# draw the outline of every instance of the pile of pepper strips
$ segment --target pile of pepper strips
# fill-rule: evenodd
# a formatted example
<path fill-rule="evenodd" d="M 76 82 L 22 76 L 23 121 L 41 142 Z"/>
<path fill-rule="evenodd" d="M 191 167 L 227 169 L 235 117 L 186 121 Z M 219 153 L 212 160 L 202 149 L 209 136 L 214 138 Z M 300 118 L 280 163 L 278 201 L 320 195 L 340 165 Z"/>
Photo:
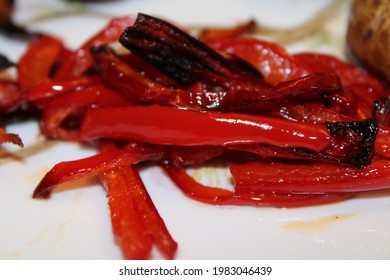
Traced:
<path fill-rule="evenodd" d="M 42 134 L 49 138 L 87 143 L 96 147 L 99 153 L 89 158 L 56 164 L 40 182 L 33 193 L 33 198 L 48 198 L 55 187 L 62 183 L 91 176 L 98 176 L 107 189 L 113 229 L 125 257 L 131 259 L 149 258 L 152 247 L 156 246 L 166 258 L 174 258 L 177 246 L 149 196 L 139 174 L 138 167 L 140 162 L 151 162 L 162 166 L 176 185 L 190 198 L 210 204 L 295 207 L 329 203 L 344 200 L 359 192 L 390 187 L 389 87 L 366 71 L 328 55 L 311 53 L 289 54 L 281 47 L 271 42 L 242 36 L 255 27 L 253 22 L 227 30 L 209 30 L 200 34 L 198 39 L 169 22 L 144 14 L 114 18 L 106 27 L 75 50 L 68 50 L 61 40 L 43 33 L 30 42 L 26 51 L 16 64 L 1 56 L 1 71 L 16 66 L 18 79 L 0 79 L 0 111 L 3 117 L 13 114 L 32 114 L 39 119 Z M 230 169 L 234 182 L 234 191 L 202 185 L 186 173 L 186 166 L 197 165 L 219 157 L 232 159 Z M 18 136 L 0 129 L 0 143 L 8 142 L 23 145 Z M 112 47 L 118 40 L 124 49 Z"/>

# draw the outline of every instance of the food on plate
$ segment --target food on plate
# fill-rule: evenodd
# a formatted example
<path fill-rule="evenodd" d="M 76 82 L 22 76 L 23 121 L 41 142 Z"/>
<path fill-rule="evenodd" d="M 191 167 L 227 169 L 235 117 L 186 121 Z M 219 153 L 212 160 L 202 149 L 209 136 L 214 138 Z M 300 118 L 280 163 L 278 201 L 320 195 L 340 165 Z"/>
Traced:
<path fill-rule="evenodd" d="M 353 54 L 360 62 L 390 83 L 390 56 L 389 52 L 390 48 L 390 1 L 386 0 L 365 1 L 363 0 L 354 0 L 351 7 L 351 17 L 349 23 L 347 35 L 349 46 Z"/>
<path fill-rule="evenodd" d="M 113 231 L 125 257 L 131 259 L 149 259 L 153 247 L 157 247 L 165 258 L 174 258 L 177 246 L 149 195 L 139 174 L 139 166 L 144 162 L 161 166 L 181 191 L 191 199 L 215 205 L 240 205 L 282 207 L 298 207 L 338 202 L 352 197 L 358 192 L 387 188 L 390 184 L 389 115 L 390 110 L 389 89 L 386 84 L 367 71 L 329 55 L 309 53 L 290 54 L 282 46 L 263 40 L 241 36 L 249 30 L 240 26 L 230 32 L 223 30 L 204 33 L 197 39 L 171 23 L 139 12 L 138 16 L 126 16 L 112 19 L 106 27 L 75 50 L 69 50 L 61 40 L 49 34 L 44 34 L 32 40 L 17 64 L 17 81 L 1 80 L 1 84 L 12 83 L 17 90 L 2 86 L 0 98 L 2 116 L 34 108 L 43 136 L 66 141 L 77 141 L 96 148 L 96 154 L 86 158 L 58 163 L 43 177 L 33 192 L 33 198 L 48 199 L 59 184 L 96 175 L 107 190 Z M 229 170 L 235 183 L 233 190 L 202 185 L 189 175 L 186 168 L 221 158 L 230 162 Z M 118 41 L 125 50 L 116 47 Z"/>

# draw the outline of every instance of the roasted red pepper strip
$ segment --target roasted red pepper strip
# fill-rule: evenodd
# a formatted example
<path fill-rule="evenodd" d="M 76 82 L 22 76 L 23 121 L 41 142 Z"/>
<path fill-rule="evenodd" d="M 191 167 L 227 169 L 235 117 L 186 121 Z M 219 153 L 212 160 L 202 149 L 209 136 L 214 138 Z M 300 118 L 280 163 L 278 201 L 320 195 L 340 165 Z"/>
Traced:
<path fill-rule="evenodd" d="M 55 38 L 48 36 L 43 36 L 30 43 L 27 50 L 21 58 L 18 64 L 18 79 L 21 89 L 25 90 L 39 84 L 50 80 L 50 73 L 53 66 L 64 50 L 64 47 L 61 41 Z"/>
<path fill-rule="evenodd" d="M 281 82 L 302 77 L 314 72 L 303 62 L 291 55 L 282 47 L 274 43 L 252 38 L 240 38 L 229 38 L 220 40 L 208 41 L 208 45 L 214 49 L 235 55 L 245 60 L 253 65 L 263 76 L 266 82 L 275 85 Z"/>
<path fill-rule="evenodd" d="M 12 143 L 17 145 L 21 147 L 23 147 L 23 143 L 19 136 L 15 134 L 11 133 L 6 133 L 6 131 L 2 128 L 0 128 L 0 144 L 5 143 Z"/>
<path fill-rule="evenodd" d="M 94 59 L 94 66 L 99 75 L 100 75 L 107 86 L 119 92 L 131 100 L 151 103 L 152 101 L 160 103 L 161 99 L 166 100 L 165 94 L 161 92 L 164 88 L 163 86 L 159 85 L 148 77 L 143 75 L 142 73 L 130 65 L 126 63 L 110 48 L 106 46 L 102 46 L 98 48 L 92 48 L 91 52 Z M 173 90 L 167 88 L 168 94 L 169 99 Z"/>
<path fill-rule="evenodd" d="M 302 122 L 319 123 L 323 123 L 346 122 L 357 121 L 357 119 L 353 118 L 326 106 L 323 104 L 311 102 L 300 103 L 288 101 L 281 102 L 272 104 L 275 108 L 269 112 L 270 116 L 278 117 Z"/>
<path fill-rule="evenodd" d="M 114 139 L 125 139 L 155 144 L 192 146 L 201 145 L 214 145 L 221 146 L 230 144 L 255 143 L 264 143 L 281 147 L 301 147 L 316 151 L 320 151 L 328 145 L 331 139 L 326 126 L 321 124 L 315 125 L 273 118 L 232 113 L 202 112 L 197 112 L 170 107 L 154 106 L 134 106 L 119 108 L 103 108 L 88 110 L 85 115 L 80 130 L 80 139 L 88 140 L 106 137 Z"/>
<path fill-rule="evenodd" d="M 177 244 L 170 235 L 164 223 L 148 193 L 142 181 L 136 166 L 122 166 L 101 174 L 100 177 L 107 189 L 114 233 L 118 236 L 124 255 L 128 258 L 133 259 L 139 255 L 139 247 L 141 247 L 141 252 L 147 257 L 150 253 L 150 247 L 148 253 L 146 250 L 149 246 L 146 246 L 136 238 L 124 238 L 125 235 L 140 231 L 144 239 L 152 237 L 153 242 L 165 257 L 169 259 L 173 258 L 177 249 Z M 132 227 L 133 219 L 137 221 L 141 217 L 141 224 L 136 228 Z M 129 210 L 133 212 L 135 207 L 136 212 L 128 216 L 125 215 Z M 147 245 L 149 245 L 149 241 L 145 240 Z"/>
<path fill-rule="evenodd" d="M 69 91 L 75 90 L 79 90 L 88 87 L 93 86 L 97 86 L 102 84 L 100 77 L 94 76 L 87 76 L 89 77 L 84 77 L 66 80 L 67 81 L 57 81 L 49 80 L 32 87 L 27 90 L 23 92 L 23 101 L 27 102 L 36 101 L 40 101 L 44 99 L 49 99 L 53 97 Z"/>
<path fill-rule="evenodd" d="M 163 20 L 140 13 L 139 13 L 133 26 L 126 28 L 120 37 L 119 42 L 134 53 L 150 63 L 171 78 L 183 85 L 190 85 L 199 79 L 207 81 L 211 84 L 215 83 L 215 79 L 222 77 L 227 81 L 231 83 L 237 78 L 246 77 L 247 81 L 253 78 L 259 78 L 260 74 L 248 63 L 237 58 L 231 59 L 227 58 L 210 48 L 206 45 L 175 26 Z M 259 84 L 266 85 L 258 80 Z"/>
<path fill-rule="evenodd" d="M 231 38 L 237 38 L 249 33 L 253 33 L 256 29 L 257 25 L 255 21 L 254 20 L 250 20 L 250 21 L 232 28 L 210 28 L 202 30 L 199 36 L 199 39 L 204 42 L 205 42 L 224 39 Z"/>
<path fill-rule="evenodd" d="M 172 164 L 166 164 L 165 169 L 170 177 L 174 182 L 183 192 L 187 196 L 195 200 L 210 204 L 219 205 L 241 205 L 260 206 L 283 207 L 298 207 L 337 202 L 350 198 L 354 193 L 333 193 L 311 194 L 288 194 L 269 191 L 262 192 L 238 191 L 233 192 L 225 189 L 205 186 L 195 181 L 195 179 L 188 174 L 184 168 L 177 167 Z"/>
<path fill-rule="evenodd" d="M 370 103 L 371 103 L 380 98 L 387 97 L 390 93 L 390 91 L 385 83 L 374 76 L 365 70 L 354 65 L 345 62 L 332 55 L 313 53 L 301 53 L 294 55 L 294 57 L 309 67 L 314 71 L 327 72 L 334 72 L 339 76 L 344 87 L 352 85 L 359 85 L 360 88 L 364 88 L 365 94 L 360 96 Z"/>
<path fill-rule="evenodd" d="M 139 153 L 135 153 L 134 151 L 128 151 L 121 149 L 117 149 L 113 148 L 108 151 L 82 159 L 58 163 L 48 172 L 40 182 L 34 191 L 33 196 L 35 198 L 48 198 L 55 187 L 60 184 L 78 179 L 97 175 L 119 166 L 123 166 L 136 163 L 147 160 L 156 159 L 160 159 L 164 154 L 159 151 L 152 150 L 150 153 L 143 151 Z"/>
<path fill-rule="evenodd" d="M 81 121 L 83 114 L 87 108 L 107 107 L 114 107 L 125 106 L 131 104 L 124 97 L 116 92 L 104 87 L 91 87 L 76 91 L 72 91 L 63 94 L 57 97 L 48 104 L 43 111 L 40 123 L 42 132 L 45 136 L 58 139 L 75 140 L 79 139 L 77 126 Z M 70 116 L 73 118 L 73 123 L 76 121 L 75 127 L 68 128 L 68 127 L 62 125 L 65 119 Z"/>
<path fill-rule="evenodd" d="M 113 169 L 109 169 L 99 175 L 100 179 L 105 186 L 107 190 L 108 203 L 110 208 L 111 216 L 111 220 L 113 232 L 116 237 L 123 254 L 126 259 L 149 259 L 153 243 L 152 237 L 149 232 L 144 223 L 145 218 L 138 209 L 137 203 L 139 203 L 138 198 L 134 197 L 132 188 L 137 187 L 140 182 L 133 177 L 126 176 L 123 172 L 123 168 L 118 167 Z"/>
<path fill-rule="evenodd" d="M 21 93 L 17 82 L 9 80 L 0 80 L 0 112 L 2 113 L 6 113 L 12 111 L 17 108 L 20 104 L 21 103 L 20 99 Z"/>
<path fill-rule="evenodd" d="M 126 27 L 131 26 L 134 22 L 135 18 L 132 16 L 125 16 L 112 19 L 104 29 L 99 32 L 86 42 L 78 49 L 73 52 L 67 57 L 64 59 L 63 64 L 55 75 L 55 79 L 60 80 L 72 78 L 77 78 L 82 76 L 93 64 L 93 60 L 89 50 L 92 47 L 100 46 L 101 45 L 105 45 L 116 42 Z"/>
<path fill-rule="evenodd" d="M 360 167 L 364 167 L 370 164 L 375 154 L 375 148 L 382 148 L 376 153 L 384 153 L 383 148 L 378 146 L 375 141 L 376 137 L 378 133 L 378 129 L 375 121 L 362 121 L 360 122 L 353 122 L 331 123 L 327 124 L 328 129 L 332 136 L 331 143 L 320 152 L 314 152 L 306 149 L 292 148 L 283 148 L 267 145 L 258 144 L 254 145 L 229 145 L 229 148 L 242 151 L 250 152 L 261 156 L 265 158 L 274 158 L 297 159 L 313 162 L 313 161 L 330 162 Z"/>
<path fill-rule="evenodd" d="M 255 192 L 272 191 L 286 193 L 312 193 L 335 192 L 356 192 L 383 189 L 388 188 L 390 181 L 390 160 L 374 160 L 370 165 L 363 168 L 350 167 L 329 163 L 321 163 L 307 164 L 274 162 L 273 164 L 262 162 L 257 162 L 231 166 L 230 169 L 234 179 L 237 189 L 242 193 Z"/>

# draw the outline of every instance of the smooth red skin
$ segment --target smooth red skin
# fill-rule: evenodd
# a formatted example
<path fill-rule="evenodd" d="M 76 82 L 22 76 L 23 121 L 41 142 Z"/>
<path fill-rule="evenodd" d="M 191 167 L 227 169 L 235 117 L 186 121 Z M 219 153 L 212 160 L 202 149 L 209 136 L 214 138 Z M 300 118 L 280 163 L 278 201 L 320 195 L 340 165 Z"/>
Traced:
<path fill-rule="evenodd" d="M 150 255 L 151 248 L 148 239 L 141 243 L 142 239 L 151 238 L 153 242 L 167 259 L 173 259 L 177 249 L 177 244 L 168 231 L 163 220 L 159 214 L 143 183 L 136 166 L 122 166 L 101 174 L 100 177 L 108 192 L 109 203 L 114 234 L 118 237 L 125 256 L 129 259 L 133 259 L 142 256 L 145 258 Z M 138 221 L 141 217 L 141 222 L 134 226 L 134 221 Z M 127 239 L 126 235 L 130 235 Z"/>
<path fill-rule="evenodd" d="M 0 80 L 0 113 L 5 113 L 10 112 L 17 108 L 19 106 L 20 102 L 20 96 L 21 94 L 20 89 L 17 82 L 9 80 Z"/>
<path fill-rule="evenodd" d="M 162 156 L 161 152 L 151 151 L 150 153 L 143 151 L 138 153 L 115 148 L 86 158 L 58 163 L 44 176 L 34 191 L 33 198 L 48 198 L 55 187 L 60 184 L 83 178 L 91 177 L 102 173 L 119 166 L 123 166 L 137 163 L 141 161 L 150 160 L 155 158 L 159 158 Z"/>
<path fill-rule="evenodd" d="M 347 63 L 331 55 L 310 53 L 302 53 L 293 56 L 298 60 L 310 67 L 313 71 L 330 72 L 334 72 L 339 76 L 344 87 L 355 86 L 361 91 L 354 92 L 358 97 L 370 104 L 371 104 L 376 100 L 380 98 L 389 96 L 390 92 L 385 83 L 363 69 Z"/>
<path fill-rule="evenodd" d="M 113 19 L 109 22 L 107 26 L 87 41 L 78 49 L 73 52 L 71 52 L 68 56 L 64 58 L 63 64 L 55 75 L 55 79 L 60 80 L 81 77 L 85 71 L 89 69 L 93 64 L 93 59 L 90 53 L 89 49 L 94 46 L 106 45 L 112 43 L 117 42 L 120 36 L 127 27 L 133 25 L 136 17 L 132 16 L 128 16 L 118 17 Z"/>
<path fill-rule="evenodd" d="M 55 38 L 48 36 L 44 36 L 30 43 L 26 51 L 21 58 L 18 63 L 18 70 L 17 74 L 19 83 L 21 90 L 26 90 L 43 82 L 50 80 L 50 72 L 53 66 L 64 50 L 63 43 L 59 40 Z"/>
<path fill-rule="evenodd" d="M 319 124 L 308 124 L 286 120 L 259 116 L 255 116 L 233 113 L 203 112 L 197 112 L 170 107 L 156 106 L 131 106 L 124 108 L 103 108 L 86 111 L 80 130 L 80 139 L 89 140 L 107 137 L 114 139 L 125 139 L 155 144 L 192 146 L 207 145 L 225 146 L 231 144 L 238 144 L 263 143 L 281 147 L 300 147 L 320 151 L 330 143 L 330 137 L 325 125 Z"/>
<path fill-rule="evenodd" d="M 287 208 L 308 206 L 338 202 L 350 198 L 354 193 L 334 193 L 312 194 L 290 194 L 276 193 L 272 191 L 262 192 L 243 192 L 245 191 L 237 192 L 237 190 L 233 192 L 225 189 L 205 186 L 195 181 L 195 179 L 188 174 L 185 169 L 176 166 L 172 164 L 166 164 L 165 169 L 170 177 L 174 182 L 176 186 L 180 188 L 184 194 L 192 199 L 202 202 L 215 205 L 259 206 L 274 207 L 285 207 Z"/>
<path fill-rule="evenodd" d="M 86 87 L 102 85 L 102 81 L 101 81 L 100 77 L 94 76 L 83 77 L 79 78 L 71 79 L 64 81 L 58 81 L 48 80 L 41 83 L 35 86 L 34 86 L 23 92 L 23 101 L 27 102 L 36 101 L 40 101 L 45 99 L 49 99 L 58 95 L 74 90 L 79 90 Z"/>
<path fill-rule="evenodd" d="M 62 121 L 68 116 L 73 115 L 82 115 L 87 108 L 108 107 L 114 107 L 125 106 L 131 104 L 124 97 L 116 92 L 104 87 L 92 87 L 76 91 L 71 91 L 58 96 L 51 101 L 45 108 L 43 111 L 40 122 L 43 135 L 57 139 L 74 140 L 78 140 L 79 136 L 78 130 L 73 130 L 67 129 L 61 126 Z"/>
<path fill-rule="evenodd" d="M 124 176 L 121 166 L 99 174 L 100 179 L 107 190 L 108 205 L 109 205 L 111 215 L 111 221 L 113 232 L 122 251 L 123 255 L 126 259 L 137 259 L 144 260 L 149 258 L 150 256 L 153 245 L 152 237 L 149 233 L 143 222 L 144 218 L 137 208 L 137 201 L 133 196 L 132 185 L 134 181 L 133 177 Z"/>
<path fill-rule="evenodd" d="M 285 81 L 302 77 L 314 72 L 302 62 L 290 55 L 284 48 L 276 44 L 262 40 L 251 38 L 226 38 L 226 39 L 210 41 L 208 43 L 209 46 L 218 51 L 221 51 L 236 55 L 252 64 L 264 77 L 265 81 L 273 85 Z"/>
<path fill-rule="evenodd" d="M 237 190 L 240 193 L 272 191 L 284 193 L 312 193 L 335 192 L 356 192 L 383 189 L 388 187 L 390 183 L 390 161 L 386 159 L 374 160 L 369 166 L 362 168 L 358 168 L 330 163 L 296 164 L 277 162 L 272 164 L 263 162 L 257 162 L 231 166 L 230 170 L 233 176 Z"/>

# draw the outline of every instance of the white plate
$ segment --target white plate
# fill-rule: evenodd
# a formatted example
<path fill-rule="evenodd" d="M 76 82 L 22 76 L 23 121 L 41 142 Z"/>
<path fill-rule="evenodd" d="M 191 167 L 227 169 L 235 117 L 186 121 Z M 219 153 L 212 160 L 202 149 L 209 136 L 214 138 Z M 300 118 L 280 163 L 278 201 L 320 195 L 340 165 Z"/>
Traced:
<path fill-rule="evenodd" d="M 177 259 L 388 259 L 390 255 L 390 221 L 388 214 L 390 207 L 390 191 L 372 192 L 341 203 L 307 208 L 287 209 L 240 207 L 216 207 L 189 200 L 174 186 L 159 168 L 151 167 L 142 171 L 145 183 L 169 230 L 179 245 Z M 7 128 L 21 136 L 27 147 L 21 150 L 5 144 L 4 149 L 12 154 L 0 156 L 0 259 L 121 259 L 122 255 L 112 235 L 109 211 L 104 190 L 94 179 L 79 181 L 59 188 L 49 201 L 39 201 L 31 199 L 32 191 L 45 173 L 55 164 L 61 161 L 82 158 L 95 152 L 74 143 L 46 142 L 40 137 L 36 122 L 28 122 Z M 81 10 L 86 7 L 89 11 L 112 16 L 141 12 L 164 16 L 184 25 L 232 25 L 255 17 L 259 22 L 285 28 L 302 23 L 328 4 L 329 0 L 314 1 L 294 0 L 263 1 L 247 0 L 213 1 L 151 0 L 105 1 L 99 4 L 75 5 L 70 6 L 61 1 L 25 1 L 18 1 L 17 20 L 22 23 L 30 23 L 29 28 L 50 32 L 62 37 L 70 47 L 75 47 L 105 24 L 107 17 L 93 16 L 91 12 L 37 21 L 31 21 L 48 12 L 67 10 Z M 331 20 L 324 33 L 288 47 L 292 50 L 311 50 L 318 48 L 341 56 L 344 51 L 343 32 L 347 18 L 345 12 Z M 0 36 L 0 51 L 15 59 L 24 51 L 25 45 Z M 153 252 L 153 258 L 162 258 L 157 252 Z"/>

